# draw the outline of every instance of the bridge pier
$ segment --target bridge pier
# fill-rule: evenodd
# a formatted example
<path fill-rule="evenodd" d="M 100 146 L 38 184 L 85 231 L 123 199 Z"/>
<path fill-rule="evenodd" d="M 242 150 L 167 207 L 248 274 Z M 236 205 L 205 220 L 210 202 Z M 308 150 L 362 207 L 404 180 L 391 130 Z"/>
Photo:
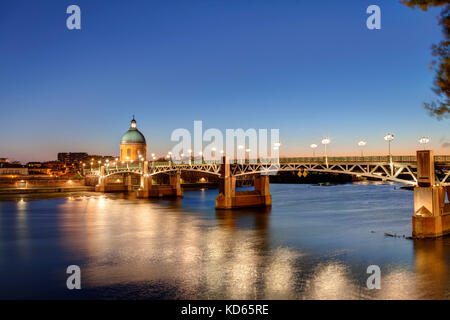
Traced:
<path fill-rule="evenodd" d="M 105 170 L 104 166 L 101 166 L 100 169 L 99 183 L 95 186 L 95 191 L 98 192 L 103 192 L 103 194 L 106 190 L 106 185 Z"/>
<path fill-rule="evenodd" d="M 433 152 L 429 150 L 417 151 L 417 172 L 418 186 L 414 188 L 414 214 L 412 218 L 412 222 L 413 236 L 419 238 L 434 238 L 450 234 L 450 204 L 445 204 L 445 191 L 450 197 L 450 188 L 435 185 L 435 176 L 434 157 Z"/>
<path fill-rule="evenodd" d="M 236 183 L 236 178 L 230 174 L 230 165 L 227 159 L 224 156 L 221 172 L 221 180 L 219 188 L 219 195 L 216 197 L 215 204 L 216 209 L 233 209 L 249 207 L 271 206 L 272 202 L 269 187 L 269 177 L 262 175 L 256 176 L 254 182 L 254 191 L 235 191 Z"/>
<path fill-rule="evenodd" d="M 183 197 L 183 192 L 181 186 L 181 174 L 179 170 L 174 174 L 169 177 L 170 181 L 169 185 L 152 185 L 152 176 L 148 172 L 148 163 L 149 162 L 145 161 L 143 174 L 141 177 L 141 182 L 140 187 L 137 191 L 137 197 L 142 198 L 148 198 L 171 197 Z"/>

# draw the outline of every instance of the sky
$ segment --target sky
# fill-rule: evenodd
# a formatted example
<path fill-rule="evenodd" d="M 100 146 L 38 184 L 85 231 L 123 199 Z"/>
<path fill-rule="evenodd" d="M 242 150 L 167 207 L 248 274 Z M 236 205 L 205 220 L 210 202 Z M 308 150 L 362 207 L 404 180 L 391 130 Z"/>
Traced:
<path fill-rule="evenodd" d="M 437 154 L 450 154 L 450 121 L 431 118 L 423 108 L 423 102 L 432 100 L 433 72 L 428 68 L 432 59 L 430 47 L 443 37 L 437 22 L 438 9 L 424 11 L 411 9 L 393 0 L 378 1 L 226 0 L 205 1 L 95 0 L 47 1 L 2 0 L 0 4 L 0 156 L 24 162 L 54 160 L 59 152 L 87 152 L 91 154 L 118 155 L 121 135 L 129 128 L 132 115 L 136 116 L 138 127 L 147 139 L 149 152 L 164 155 L 176 143 L 169 140 L 173 130 L 183 127 L 193 132 L 193 120 L 202 120 L 204 129 L 280 129 L 281 156 L 310 156 L 310 143 L 320 144 L 322 137 L 329 136 L 328 155 L 359 155 L 358 140 L 366 139 L 365 155 L 387 154 L 387 145 L 382 136 L 389 132 L 396 136 L 392 144 L 392 154 L 414 154 L 421 136 L 431 136 L 430 148 Z M 81 9 L 81 30 L 70 30 L 66 27 L 67 7 L 76 3 Z M 381 30 L 368 30 L 366 9 L 371 3 L 381 7 Z M 315 154 L 324 152 L 320 146 Z"/>

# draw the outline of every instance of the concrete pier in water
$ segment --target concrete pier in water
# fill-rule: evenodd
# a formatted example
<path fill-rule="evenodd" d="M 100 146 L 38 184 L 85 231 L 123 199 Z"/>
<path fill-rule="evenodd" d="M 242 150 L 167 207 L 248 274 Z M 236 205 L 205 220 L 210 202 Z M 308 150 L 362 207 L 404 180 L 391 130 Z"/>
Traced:
<path fill-rule="evenodd" d="M 221 173 L 221 179 L 219 187 L 219 195 L 216 197 L 215 204 L 216 209 L 234 209 L 248 207 L 262 207 L 271 206 L 272 202 L 271 196 L 269 190 L 269 176 L 265 175 L 257 175 L 254 179 L 254 191 L 236 191 L 236 177 L 230 175 L 230 165 L 227 159 L 223 158 Z"/>
<path fill-rule="evenodd" d="M 418 184 L 414 189 L 414 214 L 412 218 L 412 223 L 413 237 L 420 238 L 433 238 L 445 235 L 450 234 L 450 203 L 445 203 L 445 193 L 450 200 L 450 187 L 445 187 L 436 185 L 434 161 L 434 156 L 432 150 L 424 150 L 422 151 L 417 151 L 417 174 Z"/>

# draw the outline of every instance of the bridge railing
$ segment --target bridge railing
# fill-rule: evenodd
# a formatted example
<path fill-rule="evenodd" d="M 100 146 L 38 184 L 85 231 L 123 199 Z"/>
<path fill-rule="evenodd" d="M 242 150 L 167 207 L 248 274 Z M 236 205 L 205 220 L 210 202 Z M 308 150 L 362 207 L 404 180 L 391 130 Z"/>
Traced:
<path fill-rule="evenodd" d="M 322 156 L 318 157 L 290 157 L 275 159 L 271 158 L 267 158 L 255 160 L 230 160 L 230 164 L 254 164 L 259 163 L 266 164 L 289 163 L 326 163 L 326 158 Z M 328 157 L 328 163 L 331 164 L 340 162 L 363 163 L 389 162 L 389 156 L 366 156 L 362 157 L 358 156 L 352 156 L 350 157 Z M 214 164 L 221 164 L 221 160 L 198 160 L 194 161 L 177 161 L 155 162 L 148 162 L 149 167 L 162 166 L 172 166 L 183 165 L 187 166 L 191 165 Z M 106 166 L 105 169 L 106 173 L 117 171 L 138 171 L 143 169 L 143 163 L 137 163 L 139 164 L 115 165 Z M 392 156 L 392 161 L 395 163 L 416 163 L 416 156 L 409 155 L 407 156 Z M 435 156 L 435 162 L 450 165 L 450 156 L 446 155 Z M 101 169 L 98 167 L 84 169 L 85 174 L 96 173 Z"/>
<path fill-rule="evenodd" d="M 329 163 L 336 162 L 353 162 L 351 163 L 358 162 L 390 162 L 389 156 L 366 156 L 362 157 L 358 156 L 342 157 L 326 157 L 328 158 L 323 157 L 304 157 L 284 158 L 280 158 L 280 163 L 322 163 L 326 162 L 326 159 Z M 416 162 L 416 156 L 392 156 L 392 162 Z"/>

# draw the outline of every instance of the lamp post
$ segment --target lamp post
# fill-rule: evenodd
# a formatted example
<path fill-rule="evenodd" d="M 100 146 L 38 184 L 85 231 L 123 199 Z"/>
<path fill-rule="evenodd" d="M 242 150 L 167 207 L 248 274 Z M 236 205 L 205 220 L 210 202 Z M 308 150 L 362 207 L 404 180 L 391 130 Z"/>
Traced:
<path fill-rule="evenodd" d="M 250 154 L 251 150 L 252 149 L 248 148 L 244 151 L 246 151 L 246 154 L 248 154 L 248 162 L 250 162 Z"/>
<path fill-rule="evenodd" d="M 395 140 L 394 139 L 394 135 L 390 133 L 389 133 L 384 136 L 384 140 L 388 142 L 388 149 L 389 159 L 390 163 L 392 163 L 391 146 L 391 141 Z"/>
<path fill-rule="evenodd" d="M 368 143 L 366 141 L 362 140 L 361 139 L 358 143 L 358 145 L 361 149 L 361 157 L 363 157 L 363 150 L 364 146 Z"/>
<path fill-rule="evenodd" d="M 155 153 L 151 153 L 152 165 L 154 165 L 154 163 L 156 156 L 155 158 Z"/>
<path fill-rule="evenodd" d="M 237 159 L 239 158 L 239 156 L 240 152 L 238 151 L 237 150 L 236 159 L 236 160 L 239 160 L 240 163 L 244 163 L 242 161 L 245 161 L 245 152 L 244 154 L 244 158 L 243 160 L 241 159 Z M 243 150 L 244 148 L 244 146 L 242 145 L 238 145 L 238 150 Z"/>
<path fill-rule="evenodd" d="M 425 151 L 426 145 L 427 144 L 430 142 L 430 138 L 425 136 L 424 136 L 420 138 L 419 137 L 419 142 L 423 147 Z"/>
<path fill-rule="evenodd" d="M 278 151 L 276 152 L 277 156 L 276 158 L 277 162 L 276 162 L 278 166 L 279 164 L 279 160 L 280 156 L 279 155 L 279 151 L 281 144 L 280 142 L 275 142 L 273 146 L 273 150 L 274 150 Z M 272 155 L 271 153 L 271 158 L 273 159 Z"/>
<path fill-rule="evenodd" d="M 313 157 L 315 157 L 315 150 L 318 146 L 318 145 L 313 143 L 313 144 L 310 145 L 311 149 L 312 147 L 313 153 Z"/>
<path fill-rule="evenodd" d="M 211 159 L 213 164 L 215 161 L 217 149 L 216 147 L 212 147 L 211 151 L 212 151 L 211 158 L 210 161 Z"/>
<path fill-rule="evenodd" d="M 326 166 L 328 166 L 327 148 L 327 146 L 331 141 L 328 137 L 324 137 L 326 138 L 323 138 L 321 142 L 324 146 L 325 150 L 325 158 Z"/>
<path fill-rule="evenodd" d="M 391 141 L 395 140 L 394 139 L 394 135 L 390 133 L 389 133 L 384 136 L 384 140 L 388 142 L 388 145 L 389 159 L 391 175 L 393 175 L 394 168 L 393 161 L 391 153 Z"/>

